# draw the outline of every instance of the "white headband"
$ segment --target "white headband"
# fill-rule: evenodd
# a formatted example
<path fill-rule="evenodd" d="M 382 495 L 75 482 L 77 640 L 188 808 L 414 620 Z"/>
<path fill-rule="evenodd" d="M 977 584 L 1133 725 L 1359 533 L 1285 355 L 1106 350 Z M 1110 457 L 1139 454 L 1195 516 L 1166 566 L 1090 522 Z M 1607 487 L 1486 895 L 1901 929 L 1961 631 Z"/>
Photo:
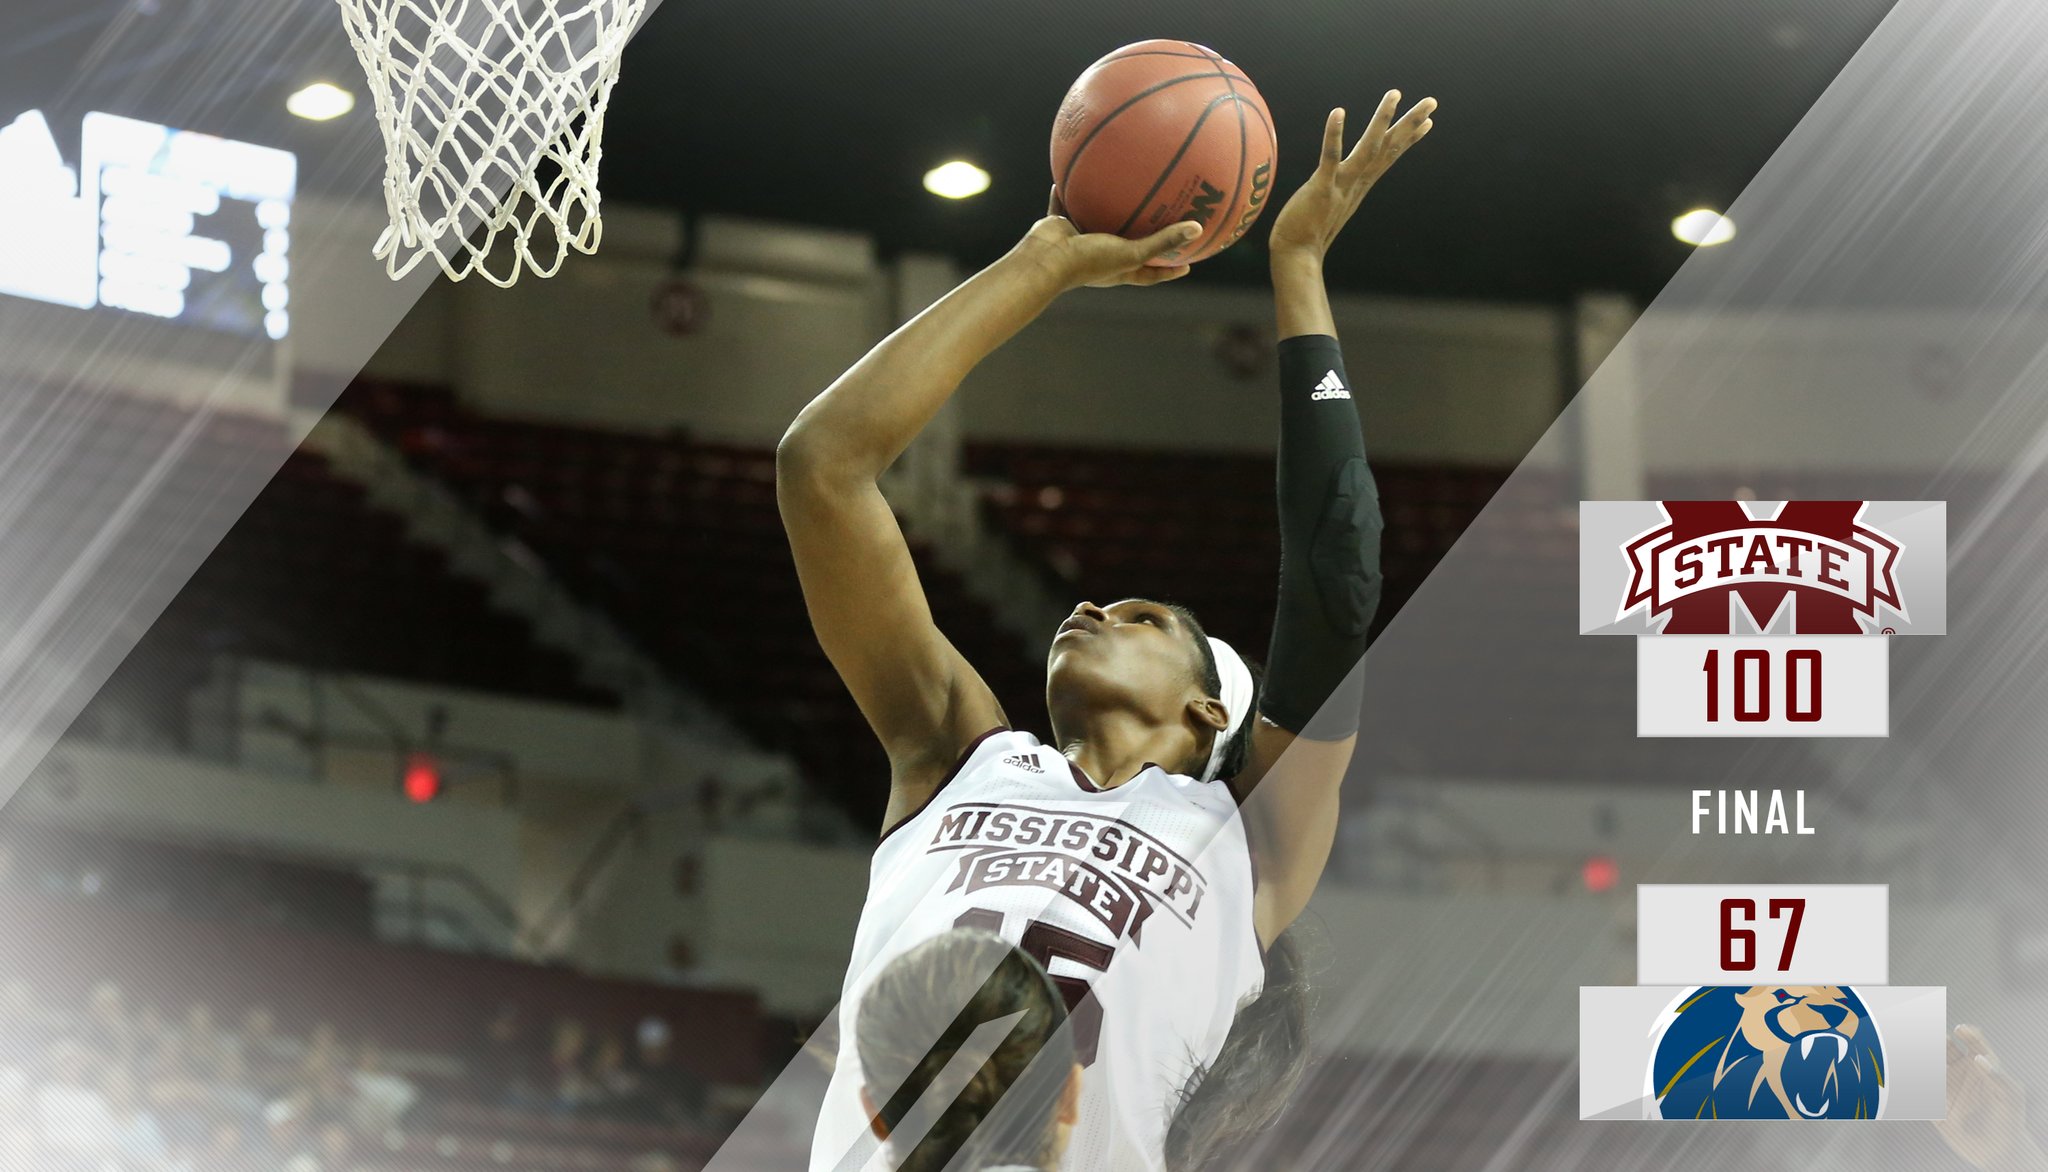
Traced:
<path fill-rule="evenodd" d="M 1201 780 L 1205 782 L 1214 780 L 1229 742 L 1243 726 L 1250 709 L 1254 684 L 1251 674 L 1242 659 L 1228 643 L 1211 636 L 1208 641 L 1213 652 L 1222 685 L 1220 698 L 1228 715 L 1228 727 L 1216 734 Z"/>

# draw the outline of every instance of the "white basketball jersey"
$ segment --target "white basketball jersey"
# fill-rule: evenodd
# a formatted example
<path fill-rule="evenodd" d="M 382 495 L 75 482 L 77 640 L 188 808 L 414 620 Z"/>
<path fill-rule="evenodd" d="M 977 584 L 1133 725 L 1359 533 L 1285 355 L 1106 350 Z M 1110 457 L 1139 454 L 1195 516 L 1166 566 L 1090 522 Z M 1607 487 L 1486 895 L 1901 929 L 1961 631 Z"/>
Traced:
<path fill-rule="evenodd" d="M 1252 864 L 1232 796 L 1222 782 L 1206 783 L 1150 765 L 1125 784 L 1102 791 L 1056 750 L 1026 731 L 996 730 L 979 739 L 926 806 L 887 835 L 873 857 L 869 889 L 842 992 L 838 1059 L 814 1138 L 811 1172 L 838 1170 L 867 1134 L 857 1045 L 857 1008 L 870 980 L 904 951 L 959 925 L 988 928 L 1040 959 L 1072 1004 L 1089 988 L 1095 996 L 1069 1019 L 1084 1066 L 1081 1113 L 1062 1167 L 1067 1172 L 1162 1169 L 1164 1136 L 1190 1074 L 1217 1056 L 1242 1000 L 1260 989 L 1264 967 L 1255 931 Z"/>

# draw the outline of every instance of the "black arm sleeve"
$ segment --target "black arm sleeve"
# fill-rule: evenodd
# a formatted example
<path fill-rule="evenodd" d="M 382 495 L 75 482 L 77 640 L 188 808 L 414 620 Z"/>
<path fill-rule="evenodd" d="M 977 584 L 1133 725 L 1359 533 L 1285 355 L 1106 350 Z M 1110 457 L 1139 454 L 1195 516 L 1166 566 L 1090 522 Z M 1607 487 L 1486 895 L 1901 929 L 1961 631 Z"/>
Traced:
<path fill-rule="evenodd" d="M 1383 524 L 1375 483 L 1367 462 L 1363 435 L 1337 339 L 1323 334 L 1287 338 L 1279 344 L 1281 411 L 1277 482 L 1281 560 L 1278 604 L 1260 710 L 1279 726 L 1315 740 L 1340 740 L 1357 733 L 1363 689 L 1361 662 L 1382 591 L 1380 552 Z"/>

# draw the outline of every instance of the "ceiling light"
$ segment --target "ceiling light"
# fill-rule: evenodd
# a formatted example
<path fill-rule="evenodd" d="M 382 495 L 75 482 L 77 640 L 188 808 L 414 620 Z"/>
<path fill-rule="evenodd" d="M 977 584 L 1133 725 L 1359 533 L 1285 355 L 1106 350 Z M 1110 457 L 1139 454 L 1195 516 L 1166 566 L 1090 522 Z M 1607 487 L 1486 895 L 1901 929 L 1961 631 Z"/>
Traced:
<path fill-rule="evenodd" d="M 1733 221 L 1711 209 L 1699 208 L 1687 212 L 1675 218 L 1671 225 L 1672 234 L 1683 242 L 1697 246 L 1718 245 L 1734 238 L 1737 229 Z"/>
<path fill-rule="evenodd" d="M 326 82 L 317 82 L 299 90 L 288 97 L 286 107 L 291 114 L 308 120 L 325 121 L 345 115 L 353 109 L 356 100 L 351 92 Z"/>
<path fill-rule="evenodd" d="M 952 160 L 927 172 L 923 178 L 924 187 L 932 193 L 948 199 L 963 199 L 982 193 L 990 186 L 990 176 L 985 170 L 965 160 Z"/>

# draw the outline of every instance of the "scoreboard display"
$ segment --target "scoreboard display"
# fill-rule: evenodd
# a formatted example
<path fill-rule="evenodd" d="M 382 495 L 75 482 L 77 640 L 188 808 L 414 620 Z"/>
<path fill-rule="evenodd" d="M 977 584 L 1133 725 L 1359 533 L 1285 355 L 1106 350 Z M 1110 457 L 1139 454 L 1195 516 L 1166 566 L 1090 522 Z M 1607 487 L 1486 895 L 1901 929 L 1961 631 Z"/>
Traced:
<path fill-rule="evenodd" d="M 0 204 L 10 230 L 0 236 L 0 294 L 77 308 L 137 314 L 225 334 L 282 340 L 290 332 L 290 233 L 298 166 L 291 152 L 106 113 L 88 113 L 80 123 L 75 165 L 60 147 L 58 135 L 43 113 L 31 109 L 0 128 L 0 172 L 9 176 Z"/>
<path fill-rule="evenodd" d="M 1946 507 L 1942 501 L 1582 501 L 1580 515 L 1580 633 L 1634 637 L 1638 648 L 1638 737 L 1888 737 L 1891 646 L 1896 636 L 1939 635 L 1946 630 Z M 1942 1119 L 1945 1112 L 1946 988 L 1889 985 L 1890 891 L 1884 886 L 1731 884 L 1638 885 L 1637 985 L 1581 987 L 1580 1108 L 1582 1119 L 1736 1120 Z M 1812 835 L 1804 790 L 1692 790 L 1692 833 Z"/>

